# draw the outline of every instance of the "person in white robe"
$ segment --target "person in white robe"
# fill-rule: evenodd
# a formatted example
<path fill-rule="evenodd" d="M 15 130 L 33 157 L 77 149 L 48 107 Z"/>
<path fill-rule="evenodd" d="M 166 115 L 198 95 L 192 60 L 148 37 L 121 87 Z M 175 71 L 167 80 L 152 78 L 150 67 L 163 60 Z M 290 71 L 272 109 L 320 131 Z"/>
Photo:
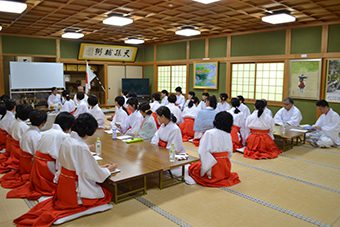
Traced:
<path fill-rule="evenodd" d="M 6 113 L 0 121 L 0 128 L 8 133 L 9 133 L 9 130 L 12 123 L 14 122 L 15 116 L 16 103 L 15 100 L 11 99 L 5 101 L 6 109 Z"/>
<path fill-rule="evenodd" d="M 85 96 L 84 96 L 85 94 L 81 92 L 78 92 L 77 94 L 77 98 L 79 105 L 78 103 L 77 108 L 74 114 L 75 117 L 77 117 L 81 114 L 83 113 L 87 113 L 88 111 L 88 104 L 86 100 L 85 101 Z"/>
<path fill-rule="evenodd" d="M 85 93 L 84 88 L 83 86 L 79 85 L 77 88 L 77 92 L 74 96 L 73 100 L 76 106 L 78 106 L 80 104 L 80 100 L 78 100 L 77 95 L 77 93 L 82 92 L 80 93 L 84 93 L 84 100 L 87 104 L 88 95 Z"/>
<path fill-rule="evenodd" d="M 191 118 L 196 119 L 197 115 L 200 110 L 198 107 L 199 103 L 199 99 L 196 97 L 192 97 L 190 101 L 188 105 L 188 106 L 185 107 L 182 113 L 182 117 L 183 119 L 187 117 Z"/>
<path fill-rule="evenodd" d="M 165 106 L 169 108 L 172 114 L 174 114 L 177 120 L 176 124 L 177 123 L 178 124 L 182 123 L 183 119 L 182 118 L 182 113 L 180 108 L 175 104 L 176 102 L 177 97 L 173 94 L 168 97 L 169 104 Z"/>
<path fill-rule="evenodd" d="M 235 98 L 232 98 L 231 101 L 232 108 L 226 112 L 230 113 L 233 117 L 233 125 L 239 127 L 240 129 L 240 138 L 238 139 L 242 140 L 242 144 L 245 145 L 245 141 L 246 133 L 245 124 L 246 120 L 245 119 L 244 114 L 240 109 L 239 111 L 240 104 L 241 106 L 239 99 Z"/>
<path fill-rule="evenodd" d="M 316 104 L 318 110 L 322 113 L 321 115 L 313 126 L 314 132 L 308 133 L 307 136 L 308 140 L 312 143 L 313 146 L 326 147 L 336 146 L 340 146 L 340 139 L 339 135 L 340 131 L 340 118 L 339 114 L 332 109 L 326 100 L 319 100 Z"/>
<path fill-rule="evenodd" d="M 10 134 L 13 138 L 15 140 L 19 142 L 19 145 L 24 135 L 28 129 L 29 127 L 26 122 L 29 117 L 29 116 L 33 109 L 31 105 L 25 104 L 21 104 L 17 106 L 16 111 L 16 118 L 11 126 L 10 130 Z"/>
<path fill-rule="evenodd" d="M 161 124 L 160 128 L 157 130 L 151 141 L 152 144 L 160 146 L 167 149 L 170 149 L 172 144 L 174 145 L 175 150 L 176 154 L 180 154 L 185 153 L 185 149 L 183 145 L 181 132 L 177 124 L 176 123 L 176 117 L 174 117 L 171 113 L 170 109 L 166 106 L 162 106 L 156 111 L 158 120 Z"/>
<path fill-rule="evenodd" d="M 200 139 L 204 132 L 208 130 L 213 128 L 213 122 L 217 113 L 216 111 L 217 101 L 216 97 L 213 95 L 214 96 L 209 96 L 206 102 L 206 109 L 200 110 L 195 120 L 194 127 L 195 135 L 195 139 Z"/>
<path fill-rule="evenodd" d="M 151 101 L 150 105 L 152 112 L 156 112 L 156 110 L 162 105 L 160 104 L 161 100 L 160 93 L 156 92 L 157 93 L 153 93 L 152 96 L 152 103 Z"/>
<path fill-rule="evenodd" d="M 269 135 L 273 140 L 274 138 L 273 133 L 275 122 L 274 124 L 274 120 L 269 114 L 265 114 L 263 110 L 263 114 L 259 117 L 258 116 L 258 111 L 260 110 L 254 110 L 252 114 L 247 118 L 245 125 L 246 133 L 245 131 L 245 136 L 246 140 L 249 134 L 250 130 L 250 129 L 265 130 L 269 130 L 268 136 Z"/>
<path fill-rule="evenodd" d="M 219 98 L 220 100 L 221 101 L 217 104 L 216 111 L 218 113 L 224 111 L 228 111 L 231 107 L 229 103 L 227 102 L 228 96 L 226 93 L 221 93 Z"/>
<path fill-rule="evenodd" d="M 162 97 L 161 104 L 163 106 L 165 106 L 169 104 L 168 100 L 168 96 L 169 94 L 167 90 L 162 90 L 161 93 L 161 99 Z"/>
<path fill-rule="evenodd" d="M 127 121 L 128 117 L 127 111 L 123 108 L 125 108 L 124 105 L 125 101 L 123 97 L 121 96 L 117 96 L 115 99 L 115 113 L 112 120 L 111 125 L 111 129 L 114 129 L 119 130 L 117 127 L 117 125 L 121 125 L 125 122 Z"/>
<path fill-rule="evenodd" d="M 62 105 L 62 102 L 60 94 L 58 94 L 58 91 L 56 87 L 53 87 L 51 90 L 52 92 L 50 96 L 49 96 L 47 101 L 48 107 L 49 109 L 53 109 L 57 110 L 60 108 L 58 107 Z"/>
<path fill-rule="evenodd" d="M 245 121 L 250 114 L 251 114 L 250 110 L 247 105 L 244 104 L 245 99 L 244 98 L 244 97 L 240 95 L 236 97 L 240 100 L 240 103 L 241 101 L 239 108 L 239 110 L 243 113 L 244 117 L 244 119 Z"/>
<path fill-rule="evenodd" d="M 125 122 L 121 122 L 121 125 L 116 125 L 123 134 L 133 136 L 137 136 L 143 120 L 143 116 L 141 114 L 138 110 L 138 102 L 137 98 L 133 97 L 134 98 L 129 98 L 127 104 L 128 102 L 128 107 L 131 112 L 131 114 L 130 114 Z"/>
<path fill-rule="evenodd" d="M 63 103 L 62 101 L 62 106 L 60 111 L 62 112 L 66 112 L 73 113 L 75 111 L 76 107 L 75 103 L 74 102 L 71 98 L 68 91 L 66 90 L 65 89 L 62 93 Z"/>
<path fill-rule="evenodd" d="M 202 110 L 205 109 L 206 109 L 207 105 L 206 106 L 206 102 L 209 97 L 209 93 L 205 92 L 203 92 L 202 95 L 202 99 L 198 106 L 198 108 Z"/>
<path fill-rule="evenodd" d="M 180 87 L 176 87 L 175 92 L 176 90 L 176 104 L 175 102 L 176 106 L 177 106 L 181 109 L 179 110 L 183 110 L 185 103 L 185 98 L 182 93 L 182 88 Z"/>
<path fill-rule="evenodd" d="M 196 95 L 194 91 L 189 91 L 188 93 L 188 97 L 185 103 L 184 108 L 188 106 L 189 103 L 193 97 L 196 97 Z"/>
<path fill-rule="evenodd" d="M 283 100 L 283 107 L 275 114 L 274 118 L 275 124 L 284 126 L 285 125 L 295 126 L 299 126 L 302 119 L 302 116 L 300 110 L 294 105 L 294 101 L 290 98 L 289 97 Z"/>
<path fill-rule="evenodd" d="M 140 112 L 144 118 L 142 122 L 141 127 L 137 135 L 145 140 L 151 140 L 151 139 L 155 134 L 157 130 L 157 126 L 154 118 L 152 115 L 152 110 L 150 109 L 150 105 L 146 102 L 140 104 L 139 109 Z"/>
<path fill-rule="evenodd" d="M 105 118 L 105 116 L 103 112 L 99 106 L 98 103 L 98 98 L 94 95 L 90 95 L 88 99 L 89 110 L 88 112 L 97 120 L 98 124 L 98 128 L 104 128 Z"/>

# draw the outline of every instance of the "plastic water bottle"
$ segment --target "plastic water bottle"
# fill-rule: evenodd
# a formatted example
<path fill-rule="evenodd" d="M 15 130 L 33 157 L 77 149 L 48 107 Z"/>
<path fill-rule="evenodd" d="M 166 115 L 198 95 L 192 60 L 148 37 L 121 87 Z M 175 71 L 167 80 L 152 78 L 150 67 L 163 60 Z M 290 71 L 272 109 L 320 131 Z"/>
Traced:
<path fill-rule="evenodd" d="M 112 130 L 112 139 L 115 140 L 117 139 L 117 131 L 116 127 L 113 127 Z"/>
<path fill-rule="evenodd" d="M 286 130 L 285 125 L 281 125 L 280 128 L 281 134 L 284 135 Z"/>
<path fill-rule="evenodd" d="M 96 144 L 96 154 L 97 156 L 101 156 L 102 148 L 102 146 L 101 141 L 99 137 L 97 137 Z"/>
<path fill-rule="evenodd" d="M 171 144 L 169 152 L 169 161 L 171 162 L 175 162 L 175 148 L 174 144 Z"/>

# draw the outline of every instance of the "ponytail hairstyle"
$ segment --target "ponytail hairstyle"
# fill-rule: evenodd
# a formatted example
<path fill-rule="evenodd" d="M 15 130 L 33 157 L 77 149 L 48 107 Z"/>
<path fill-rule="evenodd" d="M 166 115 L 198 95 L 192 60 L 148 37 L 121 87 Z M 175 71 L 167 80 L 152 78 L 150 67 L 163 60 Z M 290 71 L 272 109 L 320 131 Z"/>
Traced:
<path fill-rule="evenodd" d="M 138 99 L 135 97 L 130 98 L 128 99 L 127 104 L 131 106 L 136 110 L 138 110 Z"/>
<path fill-rule="evenodd" d="M 232 98 L 231 101 L 232 108 L 233 106 L 235 109 L 234 113 L 237 114 L 240 112 L 241 112 L 238 108 L 240 105 L 240 100 L 237 98 Z"/>
<path fill-rule="evenodd" d="M 124 107 L 125 101 L 124 97 L 122 96 L 118 96 L 115 98 L 115 103 L 116 101 L 121 108 L 122 106 L 122 108 L 128 115 L 128 112 L 126 108 Z"/>
<path fill-rule="evenodd" d="M 228 97 L 229 96 L 225 93 L 221 93 L 220 96 L 221 101 L 223 102 L 227 101 Z"/>
<path fill-rule="evenodd" d="M 217 99 L 215 95 L 211 95 L 213 96 L 209 96 L 207 100 L 209 102 L 209 106 L 213 108 L 214 109 L 216 109 L 217 105 Z"/>
<path fill-rule="evenodd" d="M 222 130 L 228 133 L 230 133 L 233 125 L 233 116 L 229 113 L 225 111 L 224 111 L 217 113 L 213 122 L 214 126 L 214 127 L 220 130 Z"/>
<path fill-rule="evenodd" d="M 200 102 L 199 101 L 198 97 L 195 96 L 189 101 L 188 106 L 190 108 L 192 108 L 195 103 L 196 105 Z"/>
<path fill-rule="evenodd" d="M 151 107 L 150 106 L 148 102 L 144 102 L 139 105 L 139 110 L 147 114 L 147 115 L 151 115 L 152 113 Z"/>
<path fill-rule="evenodd" d="M 237 97 L 240 101 L 240 102 L 244 104 L 245 100 L 243 96 L 241 95 L 237 96 Z"/>
<path fill-rule="evenodd" d="M 262 100 L 256 100 L 255 105 L 256 110 L 258 110 L 258 118 L 263 114 L 265 106 L 265 102 Z"/>
<path fill-rule="evenodd" d="M 156 111 L 157 115 L 161 117 L 163 116 L 174 123 L 178 122 L 177 121 L 177 118 L 172 114 L 169 108 L 165 106 L 163 106 L 159 107 Z"/>

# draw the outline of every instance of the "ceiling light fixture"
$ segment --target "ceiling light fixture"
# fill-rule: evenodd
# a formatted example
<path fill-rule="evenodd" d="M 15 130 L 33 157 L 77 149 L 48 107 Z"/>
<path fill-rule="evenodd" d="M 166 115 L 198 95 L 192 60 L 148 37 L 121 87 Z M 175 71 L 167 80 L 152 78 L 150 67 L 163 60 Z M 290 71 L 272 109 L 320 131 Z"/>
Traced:
<path fill-rule="evenodd" d="M 15 13 L 20 14 L 27 9 L 27 4 L 25 2 L 21 1 L 8 1 L 0 0 L 0 12 Z"/>
<path fill-rule="evenodd" d="M 220 1 L 221 0 L 193 0 L 193 1 L 205 4 L 208 4 Z"/>
<path fill-rule="evenodd" d="M 124 17 L 123 15 L 115 14 L 109 14 L 109 17 L 103 20 L 103 23 L 109 25 L 120 26 L 124 26 L 133 23 L 133 19 L 132 19 L 128 17 Z"/>
<path fill-rule="evenodd" d="M 136 45 L 145 43 L 144 42 L 144 40 L 143 39 L 133 38 L 129 38 L 125 40 L 124 43 L 127 44 L 135 44 Z"/>
<path fill-rule="evenodd" d="M 62 35 L 62 38 L 71 39 L 79 39 L 85 36 L 84 35 L 84 34 L 80 32 L 78 32 L 74 30 L 66 29 Z"/>
<path fill-rule="evenodd" d="M 186 26 L 182 27 L 179 31 L 178 29 L 175 33 L 176 35 L 187 36 L 193 36 L 201 34 L 201 32 L 193 27 L 189 26 Z"/>
<path fill-rule="evenodd" d="M 262 17 L 262 21 L 268 23 L 273 24 L 277 24 L 288 23 L 296 21 L 296 18 L 294 16 L 290 15 L 290 12 L 288 11 L 276 11 L 278 12 L 274 12 L 273 14 Z"/>

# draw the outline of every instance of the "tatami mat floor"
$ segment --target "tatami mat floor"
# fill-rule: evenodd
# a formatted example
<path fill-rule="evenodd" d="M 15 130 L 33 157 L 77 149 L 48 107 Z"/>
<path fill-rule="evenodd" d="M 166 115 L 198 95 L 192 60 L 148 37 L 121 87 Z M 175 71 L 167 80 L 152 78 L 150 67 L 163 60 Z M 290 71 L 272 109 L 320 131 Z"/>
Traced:
<path fill-rule="evenodd" d="M 319 149 L 313 148 L 309 145 L 303 145 L 286 152 L 276 159 L 258 161 L 246 159 L 239 153 L 235 153 L 232 158 L 232 170 L 238 173 L 242 182 L 235 186 L 228 188 L 206 188 L 196 185 L 181 184 L 162 190 L 155 188 L 148 190 L 147 195 L 115 205 L 112 210 L 102 213 L 86 217 L 67 223 L 61 226 L 170 226 L 276 226 L 340 226 L 340 149 Z M 4 198 L 8 190 L 0 188 L 0 226 L 12 226 L 12 220 L 27 211 L 28 207 L 24 200 L 9 200 Z M 197 148 L 187 142 L 185 145 L 189 154 L 197 156 Z"/>

